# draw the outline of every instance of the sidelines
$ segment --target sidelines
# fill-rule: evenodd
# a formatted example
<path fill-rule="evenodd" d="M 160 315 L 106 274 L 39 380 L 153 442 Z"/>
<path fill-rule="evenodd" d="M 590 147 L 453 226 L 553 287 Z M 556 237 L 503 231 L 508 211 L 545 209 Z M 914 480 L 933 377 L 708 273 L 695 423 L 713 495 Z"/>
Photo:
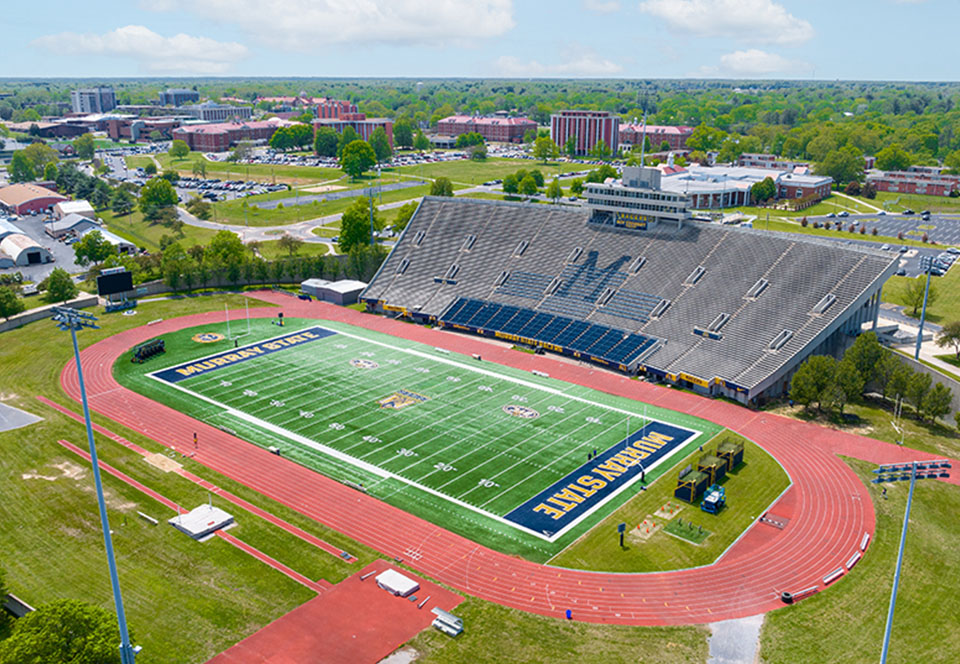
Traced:
<path fill-rule="evenodd" d="M 633 485 L 641 476 L 633 477 L 558 531 L 546 533 L 501 516 L 381 467 L 240 410 L 226 405 L 212 398 L 193 391 L 177 383 L 166 380 L 161 376 L 182 367 L 199 364 L 211 358 L 216 358 L 295 335 L 306 330 L 317 330 L 341 336 L 415 357 L 520 386 L 571 401 L 582 403 L 603 410 L 637 418 L 647 424 L 654 422 L 664 426 L 690 432 L 681 445 L 697 439 L 704 432 L 688 427 L 681 427 L 665 421 L 587 399 L 567 392 L 450 359 L 429 354 L 410 348 L 399 347 L 350 333 L 314 325 L 274 337 L 243 348 L 213 353 L 193 361 L 174 365 L 146 374 L 150 378 L 221 409 L 227 414 L 365 471 L 382 479 L 393 479 L 510 527 L 552 543 Z M 673 458 L 682 448 L 679 444 L 672 452 L 645 469 L 651 471 Z M 218 366 L 193 374 L 198 376 L 214 372 Z M 621 440 L 604 450 L 605 453 L 623 444 Z M 236 362 L 228 362 L 220 366 L 231 366 Z M 282 350 L 291 346 L 274 349 Z"/>

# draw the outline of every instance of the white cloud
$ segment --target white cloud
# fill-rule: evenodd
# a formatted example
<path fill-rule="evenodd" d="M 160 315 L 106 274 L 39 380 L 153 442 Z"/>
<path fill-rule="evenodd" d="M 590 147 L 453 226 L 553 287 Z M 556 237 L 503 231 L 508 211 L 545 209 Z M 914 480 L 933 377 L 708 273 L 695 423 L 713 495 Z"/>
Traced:
<path fill-rule="evenodd" d="M 423 45 L 463 44 L 501 35 L 514 27 L 513 0 L 347 0 L 160 0 L 159 5 L 144 3 L 141 7 L 161 11 L 180 9 L 220 22 L 237 26 L 252 36 L 288 50 L 307 52 L 315 51 L 327 45 L 352 44 L 363 46 L 384 44 Z"/>
<path fill-rule="evenodd" d="M 614 76 L 622 71 L 622 66 L 608 59 L 604 58 L 591 49 L 573 45 L 568 50 L 561 62 L 554 64 L 544 64 L 537 60 L 529 60 L 525 61 L 512 56 L 501 56 L 495 63 L 496 70 L 501 75 L 507 77 L 535 78 L 542 77 L 603 77 Z"/>
<path fill-rule="evenodd" d="M 31 44 L 58 54 L 76 56 L 99 55 L 129 58 L 137 62 L 144 71 L 152 73 L 218 74 L 228 70 L 232 64 L 248 56 L 247 46 L 234 42 L 221 42 L 205 37 L 197 37 L 181 33 L 170 37 L 165 37 L 143 26 L 128 25 L 103 34 L 82 34 L 67 32 L 39 37 Z"/>
<path fill-rule="evenodd" d="M 780 4 L 771 0 L 643 0 L 639 6 L 640 11 L 663 19 L 670 29 L 703 37 L 728 37 L 744 41 L 793 45 L 804 43 L 813 37 L 814 31 L 810 23 L 791 14 Z"/>
<path fill-rule="evenodd" d="M 621 6 L 619 0 L 582 0 L 582 4 L 585 9 L 599 13 L 612 13 L 620 10 Z"/>
<path fill-rule="evenodd" d="M 778 54 L 766 52 L 758 49 L 737 50 L 720 57 L 719 66 L 702 67 L 699 74 L 709 76 L 728 76 L 736 78 L 759 78 L 776 74 L 795 74 L 809 70 L 810 66 L 807 62 L 786 59 Z"/>

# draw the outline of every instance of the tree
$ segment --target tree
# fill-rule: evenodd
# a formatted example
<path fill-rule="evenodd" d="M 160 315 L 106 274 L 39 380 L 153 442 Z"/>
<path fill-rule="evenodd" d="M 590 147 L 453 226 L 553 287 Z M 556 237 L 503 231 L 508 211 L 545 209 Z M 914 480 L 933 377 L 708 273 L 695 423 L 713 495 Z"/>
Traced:
<path fill-rule="evenodd" d="M 563 148 L 564 152 L 571 158 L 577 156 L 577 143 L 575 135 L 570 135 L 565 142 Z"/>
<path fill-rule="evenodd" d="M 318 127 L 314 141 L 314 150 L 317 155 L 327 157 L 335 157 L 337 154 L 337 150 L 339 138 L 337 133 L 333 128 L 321 126 Z"/>
<path fill-rule="evenodd" d="M 367 170 L 373 167 L 377 162 L 377 157 L 372 147 L 365 141 L 357 139 L 344 147 L 341 154 L 340 161 L 342 170 L 353 178 L 360 177 Z"/>
<path fill-rule="evenodd" d="M 249 159 L 252 153 L 253 145 L 251 141 L 240 141 L 237 145 L 231 152 L 228 158 L 228 161 L 237 162 Z"/>
<path fill-rule="evenodd" d="M 530 196 L 535 195 L 538 191 L 538 189 L 536 181 L 532 175 L 528 174 L 519 182 L 519 193 L 526 196 Z"/>
<path fill-rule="evenodd" d="M 547 188 L 546 192 L 546 196 L 554 201 L 556 204 L 562 196 L 563 192 L 562 188 L 558 179 L 554 179 Z"/>
<path fill-rule="evenodd" d="M 25 309 L 25 305 L 23 301 L 11 287 L 7 286 L 0 286 L 0 315 L 7 319 L 11 316 L 21 313 Z M 0 597 L 2 597 L 3 593 L 0 593 Z M 0 618 L 1 623 L 3 618 Z"/>
<path fill-rule="evenodd" d="M 349 253 L 352 248 L 359 245 L 365 245 L 371 243 L 372 230 L 380 229 L 382 223 L 375 208 L 373 210 L 373 229 L 371 229 L 371 201 L 367 198 L 361 197 L 342 215 L 340 233 L 338 243 L 338 252 L 344 254 Z"/>
<path fill-rule="evenodd" d="M 853 180 L 859 180 L 863 178 L 865 162 L 862 155 L 854 146 L 846 145 L 838 150 L 829 151 L 816 165 L 816 170 L 818 174 L 831 176 L 839 184 L 844 184 Z"/>
<path fill-rule="evenodd" d="M 867 182 L 861 186 L 861 194 L 864 198 L 871 199 L 875 199 L 877 194 L 877 189 L 875 184 L 871 182 Z"/>
<path fill-rule="evenodd" d="M 412 146 L 413 142 L 413 127 L 409 117 L 405 116 L 398 117 L 393 127 L 393 135 L 395 143 L 399 146 L 408 148 Z"/>
<path fill-rule="evenodd" d="M 340 158 L 346 145 L 360 139 L 359 135 L 353 127 L 348 125 L 344 127 L 344 128 L 340 134 L 338 141 L 338 146 L 337 157 Z"/>
<path fill-rule="evenodd" d="M 525 131 L 523 137 L 523 143 L 530 144 L 534 142 L 538 135 L 538 131 L 534 128 L 530 128 Z"/>
<path fill-rule="evenodd" d="M 505 194 L 516 194 L 519 190 L 519 183 L 515 174 L 508 174 L 503 178 L 502 189 Z"/>
<path fill-rule="evenodd" d="M 73 245 L 76 263 L 81 266 L 86 266 L 92 262 L 97 267 L 111 256 L 117 254 L 117 249 L 103 235 L 99 230 L 92 230 L 84 235 L 80 240 Z"/>
<path fill-rule="evenodd" d="M 829 407 L 835 395 L 837 363 L 833 357 L 827 356 L 811 356 L 797 369 L 791 381 L 789 394 L 791 399 L 807 408 L 812 404 L 816 402 L 816 409 L 819 413 L 825 405 Z"/>
<path fill-rule="evenodd" d="M 31 161 L 35 171 L 41 174 L 47 163 L 58 163 L 59 159 L 57 151 L 53 148 L 41 142 L 36 142 L 31 144 L 21 152 Z"/>
<path fill-rule="evenodd" d="M 835 383 L 833 405 L 837 407 L 842 416 L 846 404 L 857 401 L 863 391 L 865 381 L 852 359 L 845 357 L 836 364 Z"/>
<path fill-rule="evenodd" d="M 574 178 L 571 182 L 570 187 L 571 193 L 576 196 L 582 195 L 584 187 L 583 186 L 583 180 L 580 178 Z"/>
<path fill-rule="evenodd" d="M 882 349 L 881 353 L 874 367 L 872 381 L 880 390 L 883 397 L 886 398 L 888 388 L 894 373 L 899 366 L 902 366 L 902 362 L 890 351 Z"/>
<path fill-rule="evenodd" d="M 193 176 L 202 178 L 206 177 L 206 159 L 198 159 L 193 162 L 192 167 L 192 172 Z"/>
<path fill-rule="evenodd" d="M 854 342 L 846 351 L 844 355 L 844 360 L 849 360 L 865 385 L 875 379 L 877 369 L 884 351 L 877 338 L 876 334 L 871 331 L 859 335 Z"/>
<path fill-rule="evenodd" d="M 960 174 L 960 150 L 956 150 L 946 155 L 943 161 L 944 165 L 949 169 L 948 174 Z"/>
<path fill-rule="evenodd" d="M 551 138 L 542 136 L 535 139 L 532 151 L 534 157 L 541 160 L 544 164 L 549 159 L 556 159 L 559 155 L 559 148 Z"/>
<path fill-rule="evenodd" d="M 84 133 L 73 141 L 72 145 L 78 158 L 85 160 L 93 160 L 95 153 L 95 147 L 94 138 L 91 133 Z"/>
<path fill-rule="evenodd" d="M 57 165 L 51 162 L 52 163 L 47 163 L 43 170 L 43 179 L 47 181 L 56 181 L 58 173 Z"/>
<path fill-rule="evenodd" d="M 377 163 L 381 163 L 388 160 L 392 155 L 393 151 L 385 131 L 383 127 L 377 127 L 372 133 L 370 137 L 369 144 L 376 156 Z"/>
<path fill-rule="evenodd" d="M 155 162 L 151 160 L 151 161 L 147 162 L 144 168 L 144 172 L 148 175 L 155 175 L 157 172 L 157 166 Z"/>
<path fill-rule="evenodd" d="M 467 132 L 458 136 L 455 143 L 456 148 L 461 149 L 476 145 L 483 144 L 485 141 L 482 135 L 477 132 Z"/>
<path fill-rule="evenodd" d="M 134 196 L 127 190 L 119 187 L 113 191 L 110 202 L 111 210 L 117 215 L 122 216 L 128 214 L 133 211 L 135 204 Z"/>
<path fill-rule="evenodd" d="M 467 150 L 469 156 L 472 161 L 484 161 L 487 157 L 487 148 L 485 143 L 481 143 L 470 147 Z"/>
<path fill-rule="evenodd" d="M 146 219 L 153 221 L 157 220 L 161 210 L 165 207 L 175 206 L 178 202 L 178 197 L 175 189 L 168 180 L 161 178 L 153 178 L 146 182 L 141 189 L 139 205 Z"/>
<path fill-rule="evenodd" d="M 212 205 L 207 201 L 197 196 L 192 196 L 185 206 L 188 212 L 199 219 L 205 220 L 210 218 L 212 211 Z"/>
<path fill-rule="evenodd" d="M 173 159 L 181 160 L 187 157 L 190 153 L 190 149 L 187 143 L 179 138 L 172 141 L 171 146 L 168 151 L 168 153 Z"/>
<path fill-rule="evenodd" d="M 907 399 L 914 407 L 918 419 L 922 420 L 924 411 L 923 408 L 925 400 L 932 387 L 932 378 L 929 374 L 918 372 L 910 376 L 907 386 L 906 395 Z"/>
<path fill-rule="evenodd" d="M 22 150 L 18 150 L 13 153 L 10 164 L 8 168 L 9 180 L 12 183 L 19 183 L 32 181 L 37 177 L 32 163 L 26 156 Z"/>
<path fill-rule="evenodd" d="M 906 364 L 898 360 L 897 365 L 893 370 L 888 385 L 888 391 L 895 401 L 906 397 L 909 387 L 913 372 Z"/>
<path fill-rule="evenodd" d="M 196 279 L 186 279 L 185 274 L 194 270 L 196 265 L 192 263 L 189 255 L 178 242 L 172 242 L 164 247 L 162 251 L 161 268 L 164 282 L 172 289 L 177 290 L 180 284 L 181 280 L 191 283 Z"/>
<path fill-rule="evenodd" d="M 114 614 L 104 608 L 76 600 L 64 599 L 46 604 L 16 621 L 10 637 L 0 643 L 0 661 L 5 664 L 41 662 L 69 662 L 73 664 L 120 664 L 120 655 L 117 645 L 120 640 L 118 623 Z"/>
<path fill-rule="evenodd" d="M 63 268 L 55 268 L 45 281 L 47 290 L 46 299 L 50 302 L 65 302 L 77 296 L 78 288 L 68 273 Z"/>
<path fill-rule="evenodd" d="M 278 247 L 288 252 L 288 254 L 291 258 L 299 252 L 305 242 L 301 239 L 293 236 L 288 233 L 284 233 L 278 241 Z"/>
<path fill-rule="evenodd" d="M 430 149 L 431 145 L 430 141 L 422 131 L 418 130 L 414 140 L 413 149 L 420 151 L 424 151 Z"/>
<path fill-rule="evenodd" d="M 398 232 L 405 229 L 413 215 L 416 211 L 418 207 L 418 201 L 411 201 L 411 202 L 404 204 L 399 210 L 393 225 L 394 231 Z"/>
<path fill-rule="evenodd" d="M 906 306 L 912 308 L 912 315 L 916 316 L 924 300 L 924 295 L 926 288 L 926 279 L 922 276 L 909 280 L 906 287 L 903 292 L 903 299 Z M 931 282 L 927 296 L 927 300 L 928 306 L 932 305 L 936 300 L 939 294 L 935 284 Z"/>
<path fill-rule="evenodd" d="M 9 636 L 12 625 L 12 616 L 5 611 L 0 611 L 0 641 L 2 641 Z M 5 582 L 4 572 L 2 568 L 0 568 L 0 597 L 6 597 L 8 591 Z"/>
<path fill-rule="evenodd" d="M 247 253 L 242 241 L 236 233 L 226 230 L 221 230 L 212 238 L 205 251 L 205 263 L 209 262 L 214 268 L 227 268 L 233 265 L 241 265 L 247 258 Z"/>
<path fill-rule="evenodd" d="M 862 189 L 861 185 L 858 181 L 854 180 L 847 184 L 844 191 L 847 195 L 854 196 L 860 196 Z"/>
<path fill-rule="evenodd" d="M 602 139 L 599 139 L 591 149 L 589 154 L 591 158 L 599 160 L 605 160 L 609 158 L 611 154 L 610 146 Z"/>
<path fill-rule="evenodd" d="M 161 175 L 162 178 L 166 180 L 172 184 L 176 183 L 180 178 L 178 170 L 169 169 L 164 171 Z"/>
<path fill-rule="evenodd" d="M 670 143 L 668 141 L 664 140 L 660 145 L 659 150 L 661 152 L 669 152 L 671 149 Z"/>
<path fill-rule="evenodd" d="M 886 171 L 904 171 L 914 163 L 914 157 L 909 153 L 898 143 L 893 143 L 882 149 L 876 153 L 876 168 Z"/>
<path fill-rule="evenodd" d="M 436 178 L 431 184 L 430 195 L 435 196 L 453 197 L 453 185 L 449 178 L 441 176 Z"/>
<path fill-rule="evenodd" d="M 772 178 L 768 177 L 752 185 L 750 190 L 752 198 L 759 202 L 765 202 L 776 197 L 777 191 L 776 186 Z"/>
<path fill-rule="evenodd" d="M 940 383 L 936 383 L 930 391 L 923 397 L 923 411 L 927 417 L 934 421 L 949 414 L 953 396 L 951 390 Z"/>
<path fill-rule="evenodd" d="M 960 360 L 960 319 L 951 321 L 944 324 L 941 329 L 940 334 L 936 340 L 936 344 L 941 348 L 952 347 L 958 360 Z"/>

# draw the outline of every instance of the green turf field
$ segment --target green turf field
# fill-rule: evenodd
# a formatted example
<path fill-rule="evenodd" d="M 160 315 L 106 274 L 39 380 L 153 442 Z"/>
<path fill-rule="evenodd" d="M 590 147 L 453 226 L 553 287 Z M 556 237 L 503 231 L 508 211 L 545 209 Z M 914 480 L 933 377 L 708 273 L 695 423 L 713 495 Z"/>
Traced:
<path fill-rule="evenodd" d="M 388 502 L 495 548 L 545 561 L 639 491 L 641 476 L 619 483 L 608 474 L 609 488 L 591 501 L 592 485 L 550 501 L 550 494 L 537 495 L 580 468 L 599 472 L 587 466 L 589 454 L 619 454 L 628 434 L 666 425 L 682 432 L 675 447 L 643 471 L 649 484 L 721 429 L 705 421 L 516 370 L 342 324 L 324 321 L 322 328 L 336 333 L 240 361 L 223 359 L 220 366 L 199 360 L 224 353 L 237 357 L 229 340 L 205 344 L 192 340 L 198 332 L 227 333 L 222 324 L 164 335 L 169 353 L 138 366 L 123 357 L 115 369 L 119 379 L 135 389 L 213 425 L 223 427 L 261 446 L 278 446 L 286 456 L 339 480 L 351 483 Z M 239 344 L 254 350 L 270 346 L 265 340 L 320 328 L 317 321 L 289 320 L 283 329 L 263 320 L 255 320 Z M 566 511 L 556 530 L 534 527 L 523 510 L 540 504 L 539 517 L 553 510 Z M 175 375 L 161 371 L 176 366 L 209 367 L 171 384 L 160 378 Z M 231 332 L 246 331 L 245 323 L 234 321 Z"/>

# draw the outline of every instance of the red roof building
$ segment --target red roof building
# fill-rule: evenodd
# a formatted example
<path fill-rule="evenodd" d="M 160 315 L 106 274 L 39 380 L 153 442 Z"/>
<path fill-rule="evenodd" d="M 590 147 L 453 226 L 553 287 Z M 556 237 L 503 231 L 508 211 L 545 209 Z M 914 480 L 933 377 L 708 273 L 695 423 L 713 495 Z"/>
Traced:
<path fill-rule="evenodd" d="M 646 125 L 646 135 L 650 142 L 651 150 L 655 152 L 659 151 L 663 142 L 668 142 L 670 150 L 681 150 L 686 148 L 686 141 L 692 135 L 693 127 L 685 126 Z M 644 129 L 642 124 L 627 123 L 620 125 L 619 140 L 622 145 L 640 145 L 643 139 Z"/>
<path fill-rule="evenodd" d="M 438 134 L 454 137 L 471 132 L 479 133 L 487 142 L 509 142 L 520 143 L 528 130 L 537 130 L 537 123 L 525 117 L 516 117 L 494 116 L 490 117 L 459 115 L 455 115 L 443 119 L 438 122 L 437 129 Z"/>
<path fill-rule="evenodd" d="M 289 124 L 285 121 L 277 119 L 263 121 L 235 122 L 181 126 L 172 132 L 172 138 L 184 140 L 191 149 L 206 152 L 222 152 L 242 141 L 258 141 L 265 142 L 269 140 L 279 127 Z"/>

